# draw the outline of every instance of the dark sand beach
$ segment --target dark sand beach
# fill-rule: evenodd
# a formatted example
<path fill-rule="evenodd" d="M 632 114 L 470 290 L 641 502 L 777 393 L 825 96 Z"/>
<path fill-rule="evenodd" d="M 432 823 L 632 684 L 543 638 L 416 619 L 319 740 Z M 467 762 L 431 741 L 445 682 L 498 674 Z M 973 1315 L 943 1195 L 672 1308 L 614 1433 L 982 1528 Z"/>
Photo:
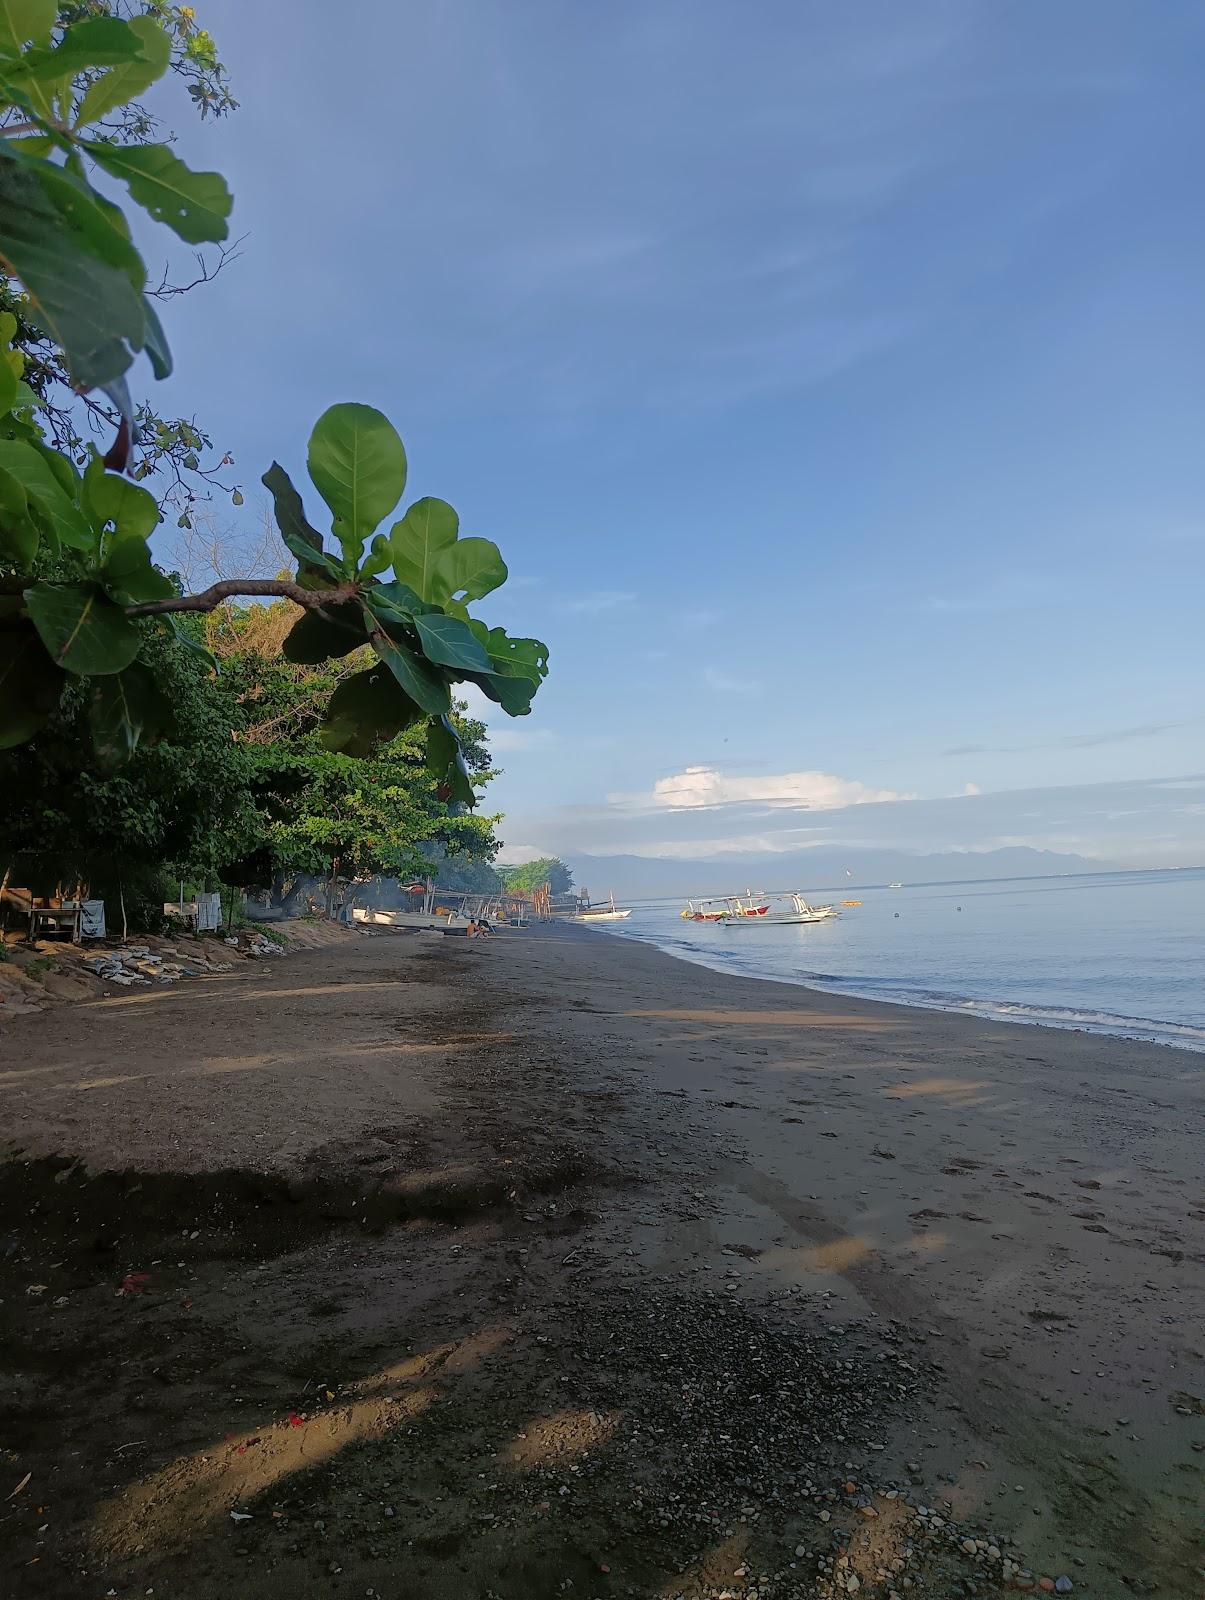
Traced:
<path fill-rule="evenodd" d="M 998 1595 L 1054 1582 L 1075 1595 L 1197 1597 L 1205 1433 L 1201 1057 L 1167 1048 L 881 1005 L 717 974 L 599 932 L 557 927 L 479 941 L 382 933 L 157 992 L 129 992 L 10 1021 L 0 1034 L 4 1160 L 0 1177 L 0 1592 L 17 1597 L 414 1597 Z"/>

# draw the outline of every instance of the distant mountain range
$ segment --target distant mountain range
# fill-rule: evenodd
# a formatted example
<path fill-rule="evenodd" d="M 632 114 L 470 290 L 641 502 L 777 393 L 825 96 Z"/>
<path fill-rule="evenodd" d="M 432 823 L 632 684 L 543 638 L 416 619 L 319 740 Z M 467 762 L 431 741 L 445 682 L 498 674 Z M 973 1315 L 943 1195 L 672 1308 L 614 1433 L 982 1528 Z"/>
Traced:
<path fill-rule="evenodd" d="M 946 882 L 1122 870 L 1117 863 L 1019 846 L 982 852 L 960 851 L 926 854 L 889 850 L 811 851 L 761 855 L 733 855 L 701 860 L 577 854 L 566 857 L 578 886 L 588 889 L 594 899 L 602 899 L 613 890 L 617 899 L 643 899 L 667 896 L 699 897 L 755 890 L 814 890 L 865 887 L 894 883 Z"/>

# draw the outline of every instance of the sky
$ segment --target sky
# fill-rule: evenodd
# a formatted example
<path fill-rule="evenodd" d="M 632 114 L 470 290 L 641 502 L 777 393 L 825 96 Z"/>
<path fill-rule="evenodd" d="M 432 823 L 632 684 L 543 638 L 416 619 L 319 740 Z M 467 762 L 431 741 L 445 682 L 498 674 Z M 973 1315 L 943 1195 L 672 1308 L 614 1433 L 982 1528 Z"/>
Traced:
<path fill-rule="evenodd" d="M 1203 773 L 1205 542 L 1205 207 L 1200 206 L 1205 12 L 1187 0 L 1146 7 L 1109 0 L 918 0 L 914 5 L 616 0 L 605 7 L 538 0 L 364 1 L 273 6 L 197 0 L 243 105 L 226 123 L 198 125 L 178 98 L 163 103 L 187 159 L 228 175 L 243 253 L 215 282 L 165 307 L 178 370 L 155 399 L 197 418 L 235 456 L 248 528 L 264 513 L 259 475 L 277 457 L 303 483 L 306 437 L 325 405 L 350 398 L 381 407 L 402 431 L 412 468 L 406 498 L 436 493 L 457 506 L 463 531 L 497 540 L 513 577 L 480 613 L 550 644 L 551 672 L 530 717 L 513 721 L 489 707 L 507 852 L 678 854 L 792 848 L 816 829 L 923 849 L 992 849 L 1000 839 L 1144 866 L 1205 861 Z M 152 264 L 169 241 L 142 234 Z"/>

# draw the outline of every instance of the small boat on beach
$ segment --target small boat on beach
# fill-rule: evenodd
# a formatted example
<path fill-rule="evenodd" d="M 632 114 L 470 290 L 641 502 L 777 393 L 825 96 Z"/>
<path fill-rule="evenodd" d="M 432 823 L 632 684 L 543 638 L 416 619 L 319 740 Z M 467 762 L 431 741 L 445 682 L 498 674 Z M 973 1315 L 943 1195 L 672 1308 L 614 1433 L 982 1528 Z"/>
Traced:
<path fill-rule="evenodd" d="M 827 920 L 838 915 L 837 909 L 834 905 L 812 906 L 797 892 L 773 897 L 785 903 L 784 910 L 768 910 L 754 921 L 737 914 L 726 914 L 721 917 L 721 924 L 727 927 L 742 926 L 777 926 L 814 923 Z"/>
<path fill-rule="evenodd" d="M 584 893 L 578 909 L 574 914 L 574 920 L 586 922 L 601 922 L 627 919 L 632 915 L 630 908 L 623 908 L 616 905 L 613 892 L 611 892 L 609 900 L 595 905 L 590 902 L 588 894 Z"/>
<path fill-rule="evenodd" d="M 769 904 L 765 897 L 747 895 L 718 897 L 696 901 L 689 901 L 680 914 L 681 918 L 688 920 L 719 923 L 730 917 L 760 918 L 769 913 Z"/>

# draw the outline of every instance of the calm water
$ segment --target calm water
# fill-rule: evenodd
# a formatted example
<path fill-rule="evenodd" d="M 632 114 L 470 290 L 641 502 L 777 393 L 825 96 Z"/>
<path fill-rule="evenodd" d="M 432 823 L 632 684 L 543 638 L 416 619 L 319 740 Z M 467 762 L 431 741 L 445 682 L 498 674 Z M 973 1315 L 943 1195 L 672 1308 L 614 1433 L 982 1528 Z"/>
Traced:
<path fill-rule="evenodd" d="M 633 903 L 632 918 L 598 930 L 653 943 L 670 953 L 725 972 L 808 984 L 821 989 L 1014 1021 L 1078 1028 L 1205 1050 L 1205 871 L 1147 872 L 874 889 L 802 890 L 815 903 L 838 903 L 847 896 L 863 902 L 824 924 L 732 929 L 680 919 L 681 901 Z"/>

